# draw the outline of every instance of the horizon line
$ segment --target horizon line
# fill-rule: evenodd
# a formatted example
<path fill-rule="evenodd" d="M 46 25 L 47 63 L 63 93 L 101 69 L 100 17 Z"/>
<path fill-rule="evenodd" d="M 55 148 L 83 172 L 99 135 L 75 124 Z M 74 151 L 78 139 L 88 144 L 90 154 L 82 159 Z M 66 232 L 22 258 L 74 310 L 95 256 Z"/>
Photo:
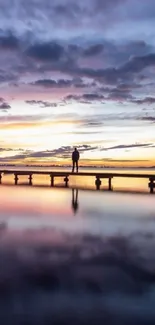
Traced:
<path fill-rule="evenodd" d="M 155 166 L 124 166 L 125 165 L 119 166 L 112 166 L 106 165 L 108 166 L 102 165 L 97 165 L 99 166 L 93 165 L 79 165 L 79 168 L 93 168 L 97 169 L 102 168 L 112 168 L 116 169 L 123 168 L 131 168 L 144 169 L 148 169 L 155 168 Z M 48 165 L 36 164 L 11 164 L 13 163 L 1 164 L 0 162 L 0 166 L 4 166 L 16 167 L 20 166 L 27 167 L 44 167 L 42 168 L 50 167 L 63 168 L 68 167 L 66 168 L 71 168 L 72 166 L 71 164 L 67 165 L 62 165 L 52 164 Z"/>

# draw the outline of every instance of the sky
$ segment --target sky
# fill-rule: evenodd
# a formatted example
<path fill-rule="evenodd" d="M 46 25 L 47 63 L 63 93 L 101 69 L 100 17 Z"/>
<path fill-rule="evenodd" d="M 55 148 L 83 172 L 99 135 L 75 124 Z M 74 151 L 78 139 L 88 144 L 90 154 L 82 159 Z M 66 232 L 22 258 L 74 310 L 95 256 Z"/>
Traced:
<path fill-rule="evenodd" d="M 64 165 L 69 164 L 71 160 L 71 153 L 74 147 L 79 148 L 81 165 L 112 166 L 155 166 L 155 9 L 155 0 L 149 0 L 50 0 L 0 0 L 0 147 L 0 164 L 36 164 L 49 165 L 53 164 Z"/>

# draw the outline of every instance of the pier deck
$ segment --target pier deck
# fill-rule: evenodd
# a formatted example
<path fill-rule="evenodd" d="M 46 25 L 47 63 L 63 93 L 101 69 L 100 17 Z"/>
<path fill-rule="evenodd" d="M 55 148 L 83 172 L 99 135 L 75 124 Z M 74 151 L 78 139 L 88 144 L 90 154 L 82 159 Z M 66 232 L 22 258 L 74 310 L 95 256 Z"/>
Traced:
<path fill-rule="evenodd" d="M 75 177 L 75 176 L 86 177 L 95 177 L 95 185 L 97 190 L 99 190 L 101 186 L 101 179 L 108 179 L 108 187 L 110 191 L 113 190 L 112 185 L 112 179 L 115 178 L 135 178 L 148 179 L 148 188 L 150 189 L 150 193 L 154 193 L 155 185 L 155 174 L 153 175 L 149 174 L 131 173 L 122 173 L 108 172 L 110 173 L 105 172 L 101 173 L 95 172 L 77 172 L 79 173 L 74 172 L 74 173 L 66 171 L 41 171 L 32 170 L 28 171 L 18 170 L 0 170 L 0 184 L 2 183 L 2 179 L 4 174 L 10 174 L 14 175 L 14 179 L 15 185 L 18 185 L 19 176 L 28 176 L 29 184 L 29 185 L 33 185 L 32 183 L 33 179 L 33 175 L 49 175 L 51 180 L 51 185 L 53 188 L 54 184 L 54 179 L 58 177 L 64 177 L 64 182 L 66 187 L 68 187 L 69 183 L 69 178 L 70 176 Z"/>

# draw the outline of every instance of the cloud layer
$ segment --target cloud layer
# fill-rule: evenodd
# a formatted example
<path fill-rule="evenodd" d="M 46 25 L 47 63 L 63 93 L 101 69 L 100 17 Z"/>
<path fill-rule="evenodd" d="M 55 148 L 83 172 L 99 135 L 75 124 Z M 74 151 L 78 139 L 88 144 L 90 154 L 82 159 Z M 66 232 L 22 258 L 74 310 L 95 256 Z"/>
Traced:
<path fill-rule="evenodd" d="M 63 114 L 75 116 L 73 122 L 69 119 L 70 129 L 63 131 L 67 141 L 66 146 L 74 146 L 74 143 L 79 143 L 84 135 L 85 143 L 89 142 L 90 127 L 94 138 L 90 139 L 99 143 L 106 138 L 109 143 L 107 147 L 116 150 L 122 141 L 123 125 L 129 121 L 128 135 L 132 134 L 132 143 L 153 143 L 155 139 L 152 135 L 155 116 L 154 75 L 155 55 L 154 31 L 153 26 L 155 10 L 155 5 L 153 0 L 146 4 L 145 0 L 141 0 L 141 8 L 132 0 L 97 0 L 81 1 L 67 0 L 51 1 L 31 0 L 27 2 L 20 0 L 14 3 L 13 10 L 11 0 L 2 0 L 0 4 L 0 49 L 1 53 L 0 60 L 0 108 L 1 120 L 9 121 L 19 115 L 19 123 L 27 122 L 27 116 L 32 116 L 31 127 L 40 125 L 40 117 L 44 121 L 62 120 Z M 60 135 L 55 140 L 57 148 L 61 148 Z M 44 133 L 48 138 L 50 132 L 48 127 Z M 118 135 L 111 145 L 114 132 Z M 74 134 L 74 139 L 67 137 L 67 134 Z M 80 121 L 81 129 L 77 130 Z M 2 128 L 8 127 L 7 122 Z M 43 147 L 46 151 L 46 141 Z M 144 129 L 146 135 L 143 139 Z M 126 157 L 129 161 L 132 157 Z"/>

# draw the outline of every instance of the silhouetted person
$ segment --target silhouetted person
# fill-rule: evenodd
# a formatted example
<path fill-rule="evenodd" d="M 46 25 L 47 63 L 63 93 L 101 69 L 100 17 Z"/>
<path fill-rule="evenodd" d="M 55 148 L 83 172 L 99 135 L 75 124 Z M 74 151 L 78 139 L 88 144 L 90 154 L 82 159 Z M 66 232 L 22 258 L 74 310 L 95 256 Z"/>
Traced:
<path fill-rule="evenodd" d="M 76 170 L 78 173 L 78 163 L 80 156 L 78 151 L 77 148 L 75 148 L 72 154 L 72 160 L 73 168 L 72 166 L 72 171 L 73 173 L 76 165 Z"/>
<path fill-rule="evenodd" d="M 72 189 L 72 208 L 75 214 L 77 212 L 78 208 L 78 189 L 74 190 L 76 189 Z M 76 196 L 75 194 L 76 191 Z"/>

